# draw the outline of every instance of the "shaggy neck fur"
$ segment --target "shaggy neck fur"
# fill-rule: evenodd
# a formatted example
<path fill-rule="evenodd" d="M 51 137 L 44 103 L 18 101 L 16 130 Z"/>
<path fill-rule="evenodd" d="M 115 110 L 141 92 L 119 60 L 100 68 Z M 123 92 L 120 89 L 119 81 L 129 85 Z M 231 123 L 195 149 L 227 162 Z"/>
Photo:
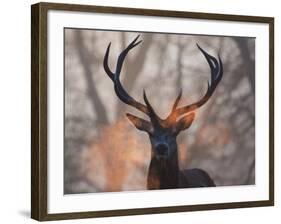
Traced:
<path fill-rule="evenodd" d="M 154 157 L 152 157 L 149 168 L 148 174 L 147 185 L 147 189 L 151 190 L 152 189 L 170 189 L 177 188 L 178 186 L 179 173 L 178 158 L 178 154 L 174 152 L 174 155 L 166 160 L 158 160 Z"/>

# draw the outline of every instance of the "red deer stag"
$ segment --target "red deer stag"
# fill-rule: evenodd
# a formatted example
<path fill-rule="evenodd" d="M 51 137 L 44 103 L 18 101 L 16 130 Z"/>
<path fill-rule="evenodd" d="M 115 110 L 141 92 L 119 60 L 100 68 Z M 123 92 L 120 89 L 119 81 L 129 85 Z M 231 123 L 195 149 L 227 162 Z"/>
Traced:
<path fill-rule="evenodd" d="M 178 159 L 178 149 L 176 139 L 179 132 L 189 128 L 193 121 L 195 116 L 193 111 L 205 104 L 210 98 L 214 92 L 223 75 L 223 66 L 220 57 L 217 59 L 207 53 L 198 45 L 197 46 L 205 57 L 210 67 L 211 75 L 211 79 L 210 84 L 208 81 L 207 91 L 203 97 L 198 102 L 178 108 L 178 104 L 182 94 L 181 90 L 173 105 L 172 110 L 166 119 L 161 119 L 155 112 L 148 100 L 145 91 L 143 91 L 143 96 L 145 105 L 137 101 L 126 92 L 120 81 L 120 75 L 123 63 L 129 51 L 142 42 L 138 41 L 139 35 L 120 53 L 118 58 L 115 72 L 112 72 L 108 65 L 108 60 L 111 42 L 108 46 L 104 58 L 103 65 L 106 73 L 113 82 L 116 94 L 122 102 L 135 108 L 147 115 L 149 117 L 150 121 L 145 120 L 128 113 L 126 114 L 128 118 L 134 125 L 139 130 L 147 132 L 149 136 L 151 144 L 151 159 L 148 172 L 147 183 L 147 189 L 167 189 L 180 188 L 203 187 L 208 187 L 215 186 L 214 182 L 206 172 L 200 169 L 189 169 L 181 171 L 179 170 Z"/>

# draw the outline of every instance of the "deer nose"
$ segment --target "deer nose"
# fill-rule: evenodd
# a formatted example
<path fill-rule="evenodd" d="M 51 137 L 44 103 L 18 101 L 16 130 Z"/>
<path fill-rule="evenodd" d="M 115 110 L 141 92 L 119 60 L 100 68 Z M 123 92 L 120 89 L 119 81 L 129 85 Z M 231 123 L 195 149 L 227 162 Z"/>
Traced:
<path fill-rule="evenodd" d="M 165 144 L 161 143 L 156 146 L 156 150 L 159 155 L 164 156 L 168 154 L 168 146 Z"/>

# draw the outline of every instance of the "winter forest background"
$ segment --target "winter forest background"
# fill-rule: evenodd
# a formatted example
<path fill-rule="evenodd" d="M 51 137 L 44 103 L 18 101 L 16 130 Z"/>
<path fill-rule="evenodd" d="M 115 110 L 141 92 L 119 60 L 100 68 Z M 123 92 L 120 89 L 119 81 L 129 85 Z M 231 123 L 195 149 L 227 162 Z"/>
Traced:
<path fill-rule="evenodd" d="M 71 29 L 66 28 L 64 37 L 65 47 L 65 128 L 64 151 L 64 194 L 114 191 L 137 190 L 144 190 L 146 186 L 146 179 L 150 156 L 150 144 L 147 134 L 139 131 L 126 119 L 125 111 L 143 117 L 137 110 L 131 108 L 120 101 L 115 94 L 113 84 L 104 71 L 102 62 L 108 43 L 112 42 L 109 60 L 110 67 L 114 70 L 119 53 L 139 34 L 143 42 L 129 53 L 125 61 L 121 74 L 122 83 L 128 92 L 139 101 L 143 101 L 142 94 L 145 89 L 149 99 L 158 114 L 162 117 L 166 117 L 181 87 L 183 91 L 183 95 L 180 105 L 189 104 L 200 99 L 205 93 L 210 75 L 209 67 L 205 59 L 196 46 L 196 43 L 213 56 L 221 55 L 224 67 L 224 76 L 211 99 L 203 106 L 196 111 L 196 117 L 191 127 L 178 136 L 179 154 L 179 161 L 181 169 L 190 168 L 200 168 L 206 170 L 218 186 L 246 185 L 255 183 L 255 45 L 255 39 L 248 37 L 231 37 L 165 34 Z"/>

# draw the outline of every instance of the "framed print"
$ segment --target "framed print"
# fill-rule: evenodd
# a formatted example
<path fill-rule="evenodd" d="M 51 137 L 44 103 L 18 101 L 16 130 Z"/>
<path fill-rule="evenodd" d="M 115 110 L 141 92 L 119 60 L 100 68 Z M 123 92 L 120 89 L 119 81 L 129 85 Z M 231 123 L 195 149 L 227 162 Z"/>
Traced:
<path fill-rule="evenodd" d="M 42 221 L 51 220 L 177 212 L 262 206 L 272 206 L 274 202 L 274 18 L 262 17 L 171 11 L 48 3 L 32 4 L 32 67 L 32 174 L 32 218 Z"/>

